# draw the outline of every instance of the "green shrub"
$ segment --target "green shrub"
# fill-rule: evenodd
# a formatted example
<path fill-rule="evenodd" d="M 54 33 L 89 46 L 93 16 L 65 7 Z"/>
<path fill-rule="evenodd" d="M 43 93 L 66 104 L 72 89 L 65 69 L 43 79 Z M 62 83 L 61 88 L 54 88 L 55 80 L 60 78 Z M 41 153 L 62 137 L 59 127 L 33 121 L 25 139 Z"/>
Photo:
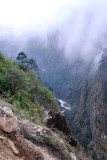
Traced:
<path fill-rule="evenodd" d="M 6 58 L 0 53 L 0 95 L 2 95 L 7 101 L 11 102 L 14 106 L 14 107 L 13 111 L 18 113 L 22 111 L 23 111 L 24 115 L 23 116 L 27 117 L 30 119 L 35 120 L 38 118 L 42 120 L 44 120 L 43 119 L 42 115 L 41 118 L 38 112 L 38 106 L 40 106 L 42 105 L 47 108 L 52 109 L 55 111 L 58 110 L 56 100 L 53 92 L 48 89 L 48 88 L 43 86 L 37 73 L 31 67 L 31 70 L 27 68 L 26 70 L 25 67 L 25 63 L 17 64 L 14 62 L 13 62 Z"/>

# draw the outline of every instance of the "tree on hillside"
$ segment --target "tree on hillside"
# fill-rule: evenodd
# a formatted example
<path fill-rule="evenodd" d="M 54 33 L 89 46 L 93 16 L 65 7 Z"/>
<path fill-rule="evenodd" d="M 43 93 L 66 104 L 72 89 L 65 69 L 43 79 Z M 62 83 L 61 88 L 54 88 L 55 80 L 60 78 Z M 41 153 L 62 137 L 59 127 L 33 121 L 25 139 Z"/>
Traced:
<path fill-rule="evenodd" d="M 20 52 L 17 57 L 16 59 L 18 63 L 22 63 L 24 66 L 26 64 L 28 60 L 26 54 L 24 52 Z"/>
<path fill-rule="evenodd" d="M 24 52 L 20 52 L 17 57 L 16 59 L 19 64 L 18 67 L 19 65 L 20 69 L 27 70 L 29 68 L 31 70 L 37 71 L 38 69 L 38 65 L 37 65 L 35 60 L 33 58 L 29 59 L 27 57 L 25 53 Z"/>
<path fill-rule="evenodd" d="M 38 65 L 37 65 L 35 60 L 32 58 L 29 60 L 28 59 L 28 63 L 29 69 L 36 71 L 38 70 Z"/>
<path fill-rule="evenodd" d="M 16 60 L 18 63 L 19 68 L 25 71 L 28 69 L 28 60 L 26 54 L 24 52 L 20 52 L 17 57 Z"/>

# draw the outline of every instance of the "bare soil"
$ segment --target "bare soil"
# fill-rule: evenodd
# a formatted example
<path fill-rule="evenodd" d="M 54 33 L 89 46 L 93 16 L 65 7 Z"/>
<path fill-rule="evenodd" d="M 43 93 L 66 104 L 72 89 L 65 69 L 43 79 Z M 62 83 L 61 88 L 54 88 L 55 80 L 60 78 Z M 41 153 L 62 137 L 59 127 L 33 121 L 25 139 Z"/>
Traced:
<path fill-rule="evenodd" d="M 26 140 L 23 136 L 16 132 L 8 134 L 9 133 L 5 133 L 2 131 L 0 131 L 0 136 L 3 137 L 4 137 L 4 139 L 0 138 L 0 160 L 58 160 L 47 153 L 45 150 L 41 149 L 43 148 L 38 147 L 30 142 L 31 141 Z M 16 148 L 19 152 L 20 153 L 16 155 L 13 151 L 11 147 L 9 145 L 8 141 L 5 139 L 7 139 L 11 140 L 14 144 Z"/>

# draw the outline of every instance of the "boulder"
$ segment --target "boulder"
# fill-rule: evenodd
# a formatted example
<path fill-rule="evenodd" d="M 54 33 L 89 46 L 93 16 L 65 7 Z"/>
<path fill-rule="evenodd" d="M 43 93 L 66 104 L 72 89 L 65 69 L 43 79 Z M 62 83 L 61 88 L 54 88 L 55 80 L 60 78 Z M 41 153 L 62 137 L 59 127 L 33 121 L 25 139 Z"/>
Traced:
<path fill-rule="evenodd" d="M 13 113 L 11 109 L 9 108 L 11 107 L 3 107 L 2 112 L 4 112 L 4 114 L 8 117 L 13 117 Z"/>
<path fill-rule="evenodd" d="M 11 107 L 5 107 L 7 106 L 3 107 L 0 107 L 0 117 L 13 117 L 13 113 L 11 109 L 9 108 Z"/>
<path fill-rule="evenodd" d="M 9 133 L 14 132 L 18 130 L 18 122 L 17 118 L 13 117 L 15 118 L 1 117 L 0 120 L 0 129 L 5 132 Z"/>

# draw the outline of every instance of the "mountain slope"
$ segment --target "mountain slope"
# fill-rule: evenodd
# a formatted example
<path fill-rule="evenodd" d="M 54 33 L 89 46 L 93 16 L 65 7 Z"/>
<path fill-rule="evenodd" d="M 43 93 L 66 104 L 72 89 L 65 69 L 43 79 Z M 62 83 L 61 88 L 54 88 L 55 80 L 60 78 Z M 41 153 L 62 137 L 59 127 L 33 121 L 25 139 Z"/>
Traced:
<path fill-rule="evenodd" d="M 6 147 L 3 153 L 4 154 L 0 154 L 1 158 L 5 160 L 8 158 L 4 156 L 8 149 L 8 145 L 10 145 L 9 153 L 9 157 L 11 160 L 14 156 L 14 159 L 18 159 L 18 157 L 27 160 L 49 159 L 56 160 L 69 160 L 76 159 L 78 160 L 84 158 L 84 160 L 88 160 L 88 159 L 83 149 L 78 142 L 72 135 L 63 114 L 59 111 L 56 99 L 53 92 L 52 92 L 47 88 L 42 85 L 39 78 L 38 79 L 38 74 L 34 72 L 34 70 L 28 68 L 22 63 L 16 64 L 16 62 L 13 62 L 6 58 L 0 53 L 0 96 L 2 100 L 0 100 L 0 133 L 2 150 L 4 146 L 3 144 L 6 139 Z M 14 116 L 13 111 L 15 114 Z"/>
<path fill-rule="evenodd" d="M 101 63 L 99 68 L 98 73 L 93 72 L 93 60 L 90 64 L 85 64 L 81 61 L 76 61 L 76 62 L 69 65 L 67 65 L 66 59 L 65 62 L 59 53 L 59 55 L 62 59 L 62 61 L 61 62 L 59 57 L 57 62 L 55 66 L 54 64 L 54 59 L 58 55 L 54 53 L 56 52 L 51 52 L 54 58 L 51 59 L 51 57 L 48 57 L 48 52 L 47 55 L 43 55 L 47 57 L 48 61 L 47 66 L 44 64 L 44 61 L 40 61 L 45 69 L 40 71 L 42 80 L 44 84 L 49 85 L 53 88 L 58 98 L 61 98 L 71 104 L 71 111 L 68 111 L 64 113 L 64 114 L 73 134 L 74 134 L 79 141 L 85 148 L 86 149 L 90 148 L 90 143 L 94 138 L 95 137 L 99 138 L 99 133 L 96 137 L 95 134 L 95 128 L 96 124 L 99 131 L 103 123 L 102 132 L 105 138 L 106 136 L 106 131 L 103 132 L 107 128 L 105 124 L 106 124 L 106 114 L 107 116 L 106 107 L 106 103 L 107 105 L 106 98 L 107 92 L 106 88 L 107 84 L 107 79 L 106 75 L 107 71 L 107 68 L 106 63 L 107 65 L 106 57 L 101 59 L 102 63 L 102 65 L 106 67 L 102 69 L 101 68 Z M 98 158 L 100 153 L 101 153 L 101 157 L 104 157 L 101 159 L 106 159 L 106 152 L 104 148 L 104 145 L 106 149 L 107 143 L 106 145 L 106 140 L 103 141 L 105 141 L 101 150 L 99 147 L 99 155 L 96 148 L 96 152 Z M 94 105 L 94 102 L 96 107 L 91 107 L 91 101 Z M 97 114 L 97 108 L 98 107 L 100 111 L 100 115 L 98 116 L 99 110 Z M 101 122 L 96 121 L 97 118 L 100 119 Z M 95 151 L 95 147 L 94 147 L 90 149 Z M 90 108 L 92 108 L 92 111 L 90 111 Z M 101 143 L 103 142 L 99 142 L 99 146 Z M 95 121 L 95 125 L 94 123 L 93 121 Z M 98 124 L 101 123 L 101 125 Z M 52 70 L 50 69 L 53 68 Z"/>

